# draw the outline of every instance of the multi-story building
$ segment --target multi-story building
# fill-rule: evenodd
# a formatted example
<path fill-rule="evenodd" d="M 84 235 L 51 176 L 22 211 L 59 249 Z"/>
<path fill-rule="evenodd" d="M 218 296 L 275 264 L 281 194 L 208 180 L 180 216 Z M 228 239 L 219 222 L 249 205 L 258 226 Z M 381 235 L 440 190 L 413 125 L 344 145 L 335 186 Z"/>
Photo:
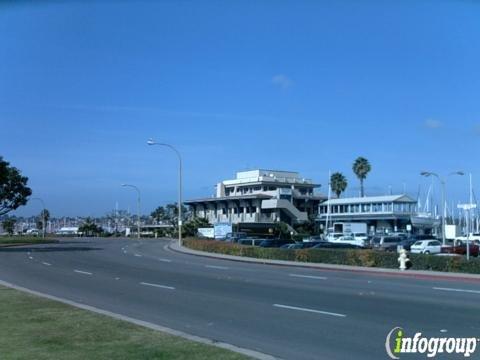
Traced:
<path fill-rule="evenodd" d="M 311 218 L 315 218 L 318 213 L 318 206 L 321 201 L 326 200 L 324 196 L 316 194 L 314 190 L 320 186 L 309 179 L 302 178 L 297 172 L 258 169 L 254 170 L 237 172 L 236 179 L 222 181 L 216 185 L 216 193 L 214 197 L 184 201 L 191 207 L 193 216 L 207 218 L 211 224 L 219 223 L 244 224 L 270 224 L 282 221 L 290 225 L 306 222 Z"/>
<path fill-rule="evenodd" d="M 377 232 L 411 231 L 414 232 L 431 232 L 434 227 L 438 226 L 438 219 L 435 219 L 431 214 L 419 213 L 417 207 L 417 201 L 406 195 L 398 195 L 378 196 L 347 198 L 331 199 L 320 204 L 319 210 L 318 221 L 325 226 L 331 227 L 332 224 L 337 223 L 361 222 L 367 224 L 368 231 L 372 233 Z"/>

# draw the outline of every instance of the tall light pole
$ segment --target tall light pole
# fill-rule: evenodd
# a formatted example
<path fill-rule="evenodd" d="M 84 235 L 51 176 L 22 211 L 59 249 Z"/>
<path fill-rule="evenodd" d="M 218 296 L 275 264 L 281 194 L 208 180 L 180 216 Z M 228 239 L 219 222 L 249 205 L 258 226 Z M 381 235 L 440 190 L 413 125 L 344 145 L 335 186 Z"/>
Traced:
<path fill-rule="evenodd" d="M 140 236 L 141 231 L 140 227 L 140 218 L 141 214 L 140 207 L 141 204 L 140 191 L 135 185 L 127 184 L 123 184 L 120 186 L 125 187 L 129 187 L 134 189 L 137 193 L 137 238 L 140 239 L 141 235 Z"/>
<path fill-rule="evenodd" d="M 446 243 L 445 231 L 446 203 L 446 177 L 441 177 L 437 174 L 433 172 L 425 171 L 421 171 L 420 175 L 427 177 L 433 176 L 437 178 L 441 184 L 442 188 L 442 242 L 444 246 Z M 448 174 L 447 177 L 453 175 L 458 175 L 463 176 L 465 172 L 461 171 L 457 171 Z"/>
<path fill-rule="evenodd" d="M 176 148 L 169 144 L 163 143 L 159 143 L 152 139 L 149 139 L 147 142 L 148 145 L 157 145 L 167 147 L 174 151 L 178 157 L 179 165 L 179 173 L 178 180 L 179 184 L 178 195 L 178 237 L 179 245 L 182 246 L 182 160 L 181 156 L 179 152 Z"/>
<path fill-rule="evenodd" d="M 46 220 L 45 222 L 46 209 L 44 201 L 40 198 L 36 197 L 35 198 L 31 198 L 31 200 L 36 200 L 41 202 L 43 208 L 42 213 L 42 237 L 43 239 L 45 238 L 45 234 Z"/>

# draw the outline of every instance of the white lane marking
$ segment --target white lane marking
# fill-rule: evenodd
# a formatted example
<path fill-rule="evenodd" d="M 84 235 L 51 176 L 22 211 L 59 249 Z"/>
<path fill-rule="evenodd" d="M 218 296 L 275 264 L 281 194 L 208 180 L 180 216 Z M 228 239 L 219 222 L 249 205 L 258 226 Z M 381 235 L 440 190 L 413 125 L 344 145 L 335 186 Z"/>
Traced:
<path fill-rule="evenodd" d="M 169 259 L 161 258 L 157 259 L 162 262 L 166 262 L 170 263 L 172 261 Z"/>
<path fill-rule="evenodd" d="M 209 265 L 205 265 L 206 268 L 218 269 L 225 270 L 229 269 L 228 267 L 222 266 Z"/>
<path fill-rule="evenodd" d="M 156 284 L 144 282 L 140 282 L 141 285 L 150 286 L 160 288 L 172 290 L 175 290 L 175 288 L 170 286 Z"/>
<path fill-rule="evenodd" d="M 33 257 L 31 256 L 29 256 L 29 259 L 33 260 Z"/>
<path fill-rule="evenodd" d="M 51 266 L 51 264 L 47 262 L 42 262 L 42 264 L 47 266 Z"/>
<path fill-rule="evenodd" d="M 333 316 L 338 317 L 346 317 L 346 315 L 344 314 L 330 312 L 317 310 L 313 309 L 299 307 L 286 305 L 278 304 L 273 304 L 274 307 L 282 308 L 286 309 L 293 310 L 308 312 L 316 313 L 320 314 Z"/>
<path fill-rule="evenodd" d="M 327 279 L 327 277 L 319 276 L 308 275 L 294 274 L 289 274 L 290 277 L 306 278 L 310 279 L 325 280 Z"/>
<path fill-rule="evenodd" d="M 479 290 L 475 290 L 461 289 L 449 288 L 433 287 L 434 290 L 446 291 L 455 292 L 462 292 L 469 293 L 480 294 L 480 292 Z"/>
<path fill-rule="evenodd" d="M 134 254 L 134 256 L 138 257 L 142 257 L 142 255 L 138 254 Z"/>
<path fill-rule="evenodd" d="M 84 271 L 78 270 L 74 270 L 74 272 L 86 275 L 92 275 L 92 273 Z"/>

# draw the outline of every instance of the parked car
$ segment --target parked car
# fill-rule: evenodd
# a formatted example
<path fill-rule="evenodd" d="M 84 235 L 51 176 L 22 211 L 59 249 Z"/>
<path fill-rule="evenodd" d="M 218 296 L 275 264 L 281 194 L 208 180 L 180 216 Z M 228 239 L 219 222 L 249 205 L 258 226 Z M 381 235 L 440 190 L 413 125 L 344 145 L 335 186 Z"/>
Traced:
<path fill-rule="evenodd" d="M 414 234 L 403 240 L 400 244 L 405 250 L 409 251 L 411 250 L 411 246 L 416 242 L 422 240 L 438 240 L 432 235 L 418 234 Z"/>
<path fill-rule="evenodd" d="M 442 249 L 442 245 L 440 241 L 436 240 L 420 240 L 416 242 L 411 246 L 411 253 L 421 254 L 436 254 L 441 253 Z"/>
<path fill-rule="evenodd" d="M 326 241 L 323 235 L 315 235 L 311 236 L 308 237 L 304 238 L 303 237 L 303 242 L 315 242 Z"/>
<path fill-rule="evenodd" d="M 279 247 L 282 249 L 302 249 L 303 247 L 302 243 L 288 243 L 281 246 Z"/>
<path fill-rule="evenodd" d="M 362 246 L 368 245 L 368 234 L 366 233 L 355 232 L 351 234 L 354 238 L 355 240 L 360 242 L 364 244 Z"/>
<path fill-rule="evenodd" d="M 467 251 L 467 249 L 466 242 L 461 241 L 457 240 L 455 245 L 453 246 L 443 246 L 441 252 L 447 254 L 451 254 L 466 255 Z M 471 256 L 475 257 L 479 256 L 480 248 L 476 243 L 472 242 L 469 245 L 469 252 Z"/>
<path fill-rule="evenodd" d="M 391 236 L 384 235 L 380 236 L 376 236 L 372 239 L 372 243 L 371 244 L 372 248 L 379 250 L 388 251 L 396 251 L 398 245 L 399 245 L 403 238 L 399 236 Z"/>
<path fill-rule="evenodd" d="M 267 248 L 279 247 L 283 245 L 288 244 L 294 243 L 293 240 L 275 239 L 264 239 L 264 240 L 260 242 L 258 246 L 262 247 Z"/>
<path fill-rule="evenodd" d="M 334 243 L 338 243 L 349 244 L 358 246 L 363 247 L 365 246 L 365 240 L 361 239 L 356 239 L 354 236 L 350 235 L 343 235 L 333 240 L 329 240 L 329 242 Z"/>
<path fill-rule="evenodd" d="M 343 233 L 328 233 L 325 238 L 325 240 L 330 241 L 328 242 L 333 241 L 344 235 Z"/>
<path fill-rule="evenodd" d="M 225 237 L 224 241 L 229 242 L 237 242 L 241 239 L 245 238 L 249 235 L 247 233 L 243 232 L 236 232 L 234 233 L 227 233 Z"/>
<path fill-rule="evenodd" d="M 326 242 L 321 242 L 310 248 L 311 249 L 363 249 L 363 247 L 351 244 L 346 243 Z"/>
<path fill-rule="evenodd" d="M 259 246 L 262 241 L 267 240 L 263 238 L 245 237 L 238 240 L 237 243 L 241 245 L 258 246 Z"/>
<path fill-rule="evenodd" d="M 313 241 L 305 242 L 305 240 L 302 244 L 302 249 L 310 248 L 316 246 L 317 244 L 326 243 L 326 241 L 322 240 L 318 240 L 320 241 Z"/>

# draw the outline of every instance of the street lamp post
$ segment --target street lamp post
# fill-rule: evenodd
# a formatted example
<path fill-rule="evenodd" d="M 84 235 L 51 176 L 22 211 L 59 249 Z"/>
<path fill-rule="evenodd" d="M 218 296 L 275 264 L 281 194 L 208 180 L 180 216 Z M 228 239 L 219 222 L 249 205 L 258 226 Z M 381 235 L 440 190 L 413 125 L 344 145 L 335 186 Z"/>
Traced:
<path fill-rule="evenodd" d="M 123 184 L 120 186 L 125 187 L 129 187 L 134 189 L 137 193 L 137 238 L 140 239 L 141 235 L 140 236 L 141 232 L 140 218 L 141 214 L 140 207 L 141 204 L 140 191 L 135 185 L 127 184 Z"/>
<path fill-rule="evenodd" d="M 179 245 L 182 246 L 182 160 L 181 156 L 179 152 L 176 148 L 169 144 L 163 143 L 159 143 L 152 139 L 149 139 L 147 142 L 148 145 L 155 145 L 164 146 L 169 148 L 175 152 L 178 158 L 179 164 L 179 169 L 178 182 L 179 186 L 178 191 L 178 237 Z"/>
<path fill-rule="evenodd" d="M 425 171 L 424 171 L 419 174 L 426 177 L 433 176 L 437 178 L 441 184 L 442 188 L 442 241 L 443 245 L 446 245 L 445 228 L 446 222 L 445 224 L 446 210 L 446 179 L 445 177 L 441 177 L 437 174 L 433 172 Z M 465 172 L 461 171 L 457 171 L 448 174 L 447 177 L 453 175 L 458 175 L 463 176 Z"/>
<path fill-rule="evenodd" d="M 42 237 L 44 240 L 45 236 L 45 230 L 46 224 L 45 217 L 46 209 L 44 201 L 40 198 L 36 197 L 31 199 L 32 200 L 36 200 L 41 202 L 43 208 L 42 213 Z"/>

